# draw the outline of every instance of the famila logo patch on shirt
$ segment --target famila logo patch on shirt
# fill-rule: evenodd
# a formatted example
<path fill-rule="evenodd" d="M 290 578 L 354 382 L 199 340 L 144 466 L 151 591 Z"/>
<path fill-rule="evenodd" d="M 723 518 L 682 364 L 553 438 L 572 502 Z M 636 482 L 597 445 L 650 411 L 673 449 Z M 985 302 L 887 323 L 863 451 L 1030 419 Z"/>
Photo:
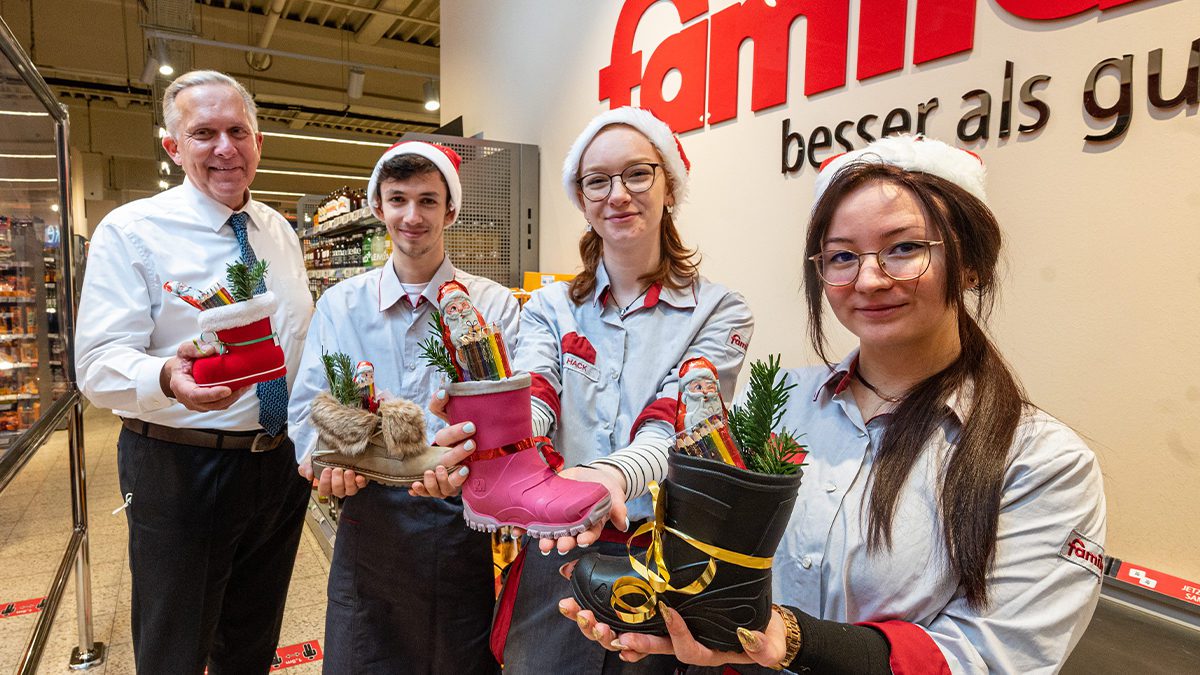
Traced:
<path fill-rule="evenodd" d="M 1103 563 L 1104 551 L 1101 545 L 1083 535 L 1075 528 L 1070 533 L 1059 552 L 1058 556 L 1068 561 L 1078 565 L 1100 577 L 1103 575 Z"/>
<path fill-rule="evenodd" d="M 743 335 L 739 330 L 735 330 L 730 333 L 728 340 L 728 345 L 745 355 L 749 347 L 750 335 Z"/>

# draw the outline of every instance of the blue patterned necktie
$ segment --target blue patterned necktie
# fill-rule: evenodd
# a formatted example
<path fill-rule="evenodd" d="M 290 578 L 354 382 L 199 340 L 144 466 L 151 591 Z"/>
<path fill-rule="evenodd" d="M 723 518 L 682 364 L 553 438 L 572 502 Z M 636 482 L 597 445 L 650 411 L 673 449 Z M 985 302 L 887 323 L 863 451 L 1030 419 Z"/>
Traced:
<path fill-rule="evenodd" d="M 285 376 L 256 384 L 256 392 L 260 402 L 259 422 L 267 433 L 275 436 L 283 430 L 287 420 L 288 395 Z M 244 212 L 236 212 L 231 215 L 228 221 L 232 228 L 238 241 L 243 262 L 248 266 L 252 266 L 257 262 L 257 258 L 248 240 L 246 225 L 248 217 Z M 256 286 L 255 293 L 259 294 L 266 291 L 265 278 Z"/>

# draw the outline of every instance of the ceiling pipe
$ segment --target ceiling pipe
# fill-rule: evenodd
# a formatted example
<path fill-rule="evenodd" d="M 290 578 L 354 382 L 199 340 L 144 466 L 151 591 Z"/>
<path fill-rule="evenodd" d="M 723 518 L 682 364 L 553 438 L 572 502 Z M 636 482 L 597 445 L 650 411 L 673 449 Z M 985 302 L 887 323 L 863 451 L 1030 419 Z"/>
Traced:
<path fill-rule="evenodd" d="M 175 41 L 246 52 L 267 54 L 282 57 L 350 67 L 357 67 L 362 69 L 423 78 L 436 81 L 440 79 L 439 75 L 421 71 L 317 56 L 269 48 L 263 48 L 208 39 L 188 34 L 152 28 L 148 28 L 144 30 L 147 38 L 156 37 L 164 40 Z"/>
<path fill-rule="evenodd" d="M 266 24 L 257 44 L 258 49 L 264 49 L 268 47 L 281 17 L 287 4 L 287 0 L 274 0 L 266 13 Z M 251 52 L 246 55 L 248 65 L 256 71 L 264 71 L 271 66 L 271 54 L 259 52 Z"/>

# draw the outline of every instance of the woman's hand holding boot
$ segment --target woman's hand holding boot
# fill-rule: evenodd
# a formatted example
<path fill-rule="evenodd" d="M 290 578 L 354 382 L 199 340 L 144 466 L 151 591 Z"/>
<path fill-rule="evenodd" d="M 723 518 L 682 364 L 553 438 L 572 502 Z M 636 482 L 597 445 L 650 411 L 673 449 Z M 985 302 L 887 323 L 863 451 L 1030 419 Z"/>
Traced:
<path fill-rule="evenodd" d="M 713 666 L 729 664 L 755 664 L 776 670 L 786 653 L 786 630 L 782 616 L 773 611 L 767 628 L 764 632 L 739 630 L 739 639 L 746 651 L 742 653 L 717 651 L 707 648 L 695 640 L 683 619 L 676 611 L 660 603 L 659 608 L 669 633 L 668 637 L 629 633 L 618 635 L 605 624 L 597 622 L 590 611 L 581 609 L 574 599 L 569 598 L 559 601 L 559 610 L 568 619 L 576 622 L 582 634 L 587 638 L 600 644 L 609 651 L 621 651 L 621 661 L 636 662 L 652 654 L 671 654 L 683 663 L 701 666 Z"/>

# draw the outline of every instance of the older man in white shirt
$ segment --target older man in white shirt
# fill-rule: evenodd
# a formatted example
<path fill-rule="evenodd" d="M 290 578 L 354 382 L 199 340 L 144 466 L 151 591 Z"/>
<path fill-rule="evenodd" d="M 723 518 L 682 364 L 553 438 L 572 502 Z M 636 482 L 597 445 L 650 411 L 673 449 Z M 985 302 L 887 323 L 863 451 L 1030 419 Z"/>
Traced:
<path fill-rule="evenodd" d="M 312 311 L 298 239 L 283 217 L 252 198 L 248 189 L 258 165 L 262 141 L 251 96 L 232 78 L 214 71 L 193 71 L 180 76 L 166 90 L 163 104 L 167 133 L 162 145 L 187 176 L 182 186 L 118 207 L 101 222 L 93 237 L 82 294 L 75 359 L 82 392 L 95 405 L 113 410 L 125 420 L 118 442 L 118 466 L 129 531 L 129 557 L 132 576 L 132 625 L 136 668 L 149 673 L 268 673 L 276 645 L 309 487 L 297 477 L 294 451 L 286 429 L 287 391 L 298 367 Z M 205 356 L 191 341 L 200 335 L 197 310 L 162 288 L 169 279 L 202 289 L 224 278 L 226 263 L 254 258 L 270 261 L 265 287 L 280 300 L 270 319 L 285 357 L 288 376 L 241 389 L 198 386 L 191 376 L 191 363 Z"/>

